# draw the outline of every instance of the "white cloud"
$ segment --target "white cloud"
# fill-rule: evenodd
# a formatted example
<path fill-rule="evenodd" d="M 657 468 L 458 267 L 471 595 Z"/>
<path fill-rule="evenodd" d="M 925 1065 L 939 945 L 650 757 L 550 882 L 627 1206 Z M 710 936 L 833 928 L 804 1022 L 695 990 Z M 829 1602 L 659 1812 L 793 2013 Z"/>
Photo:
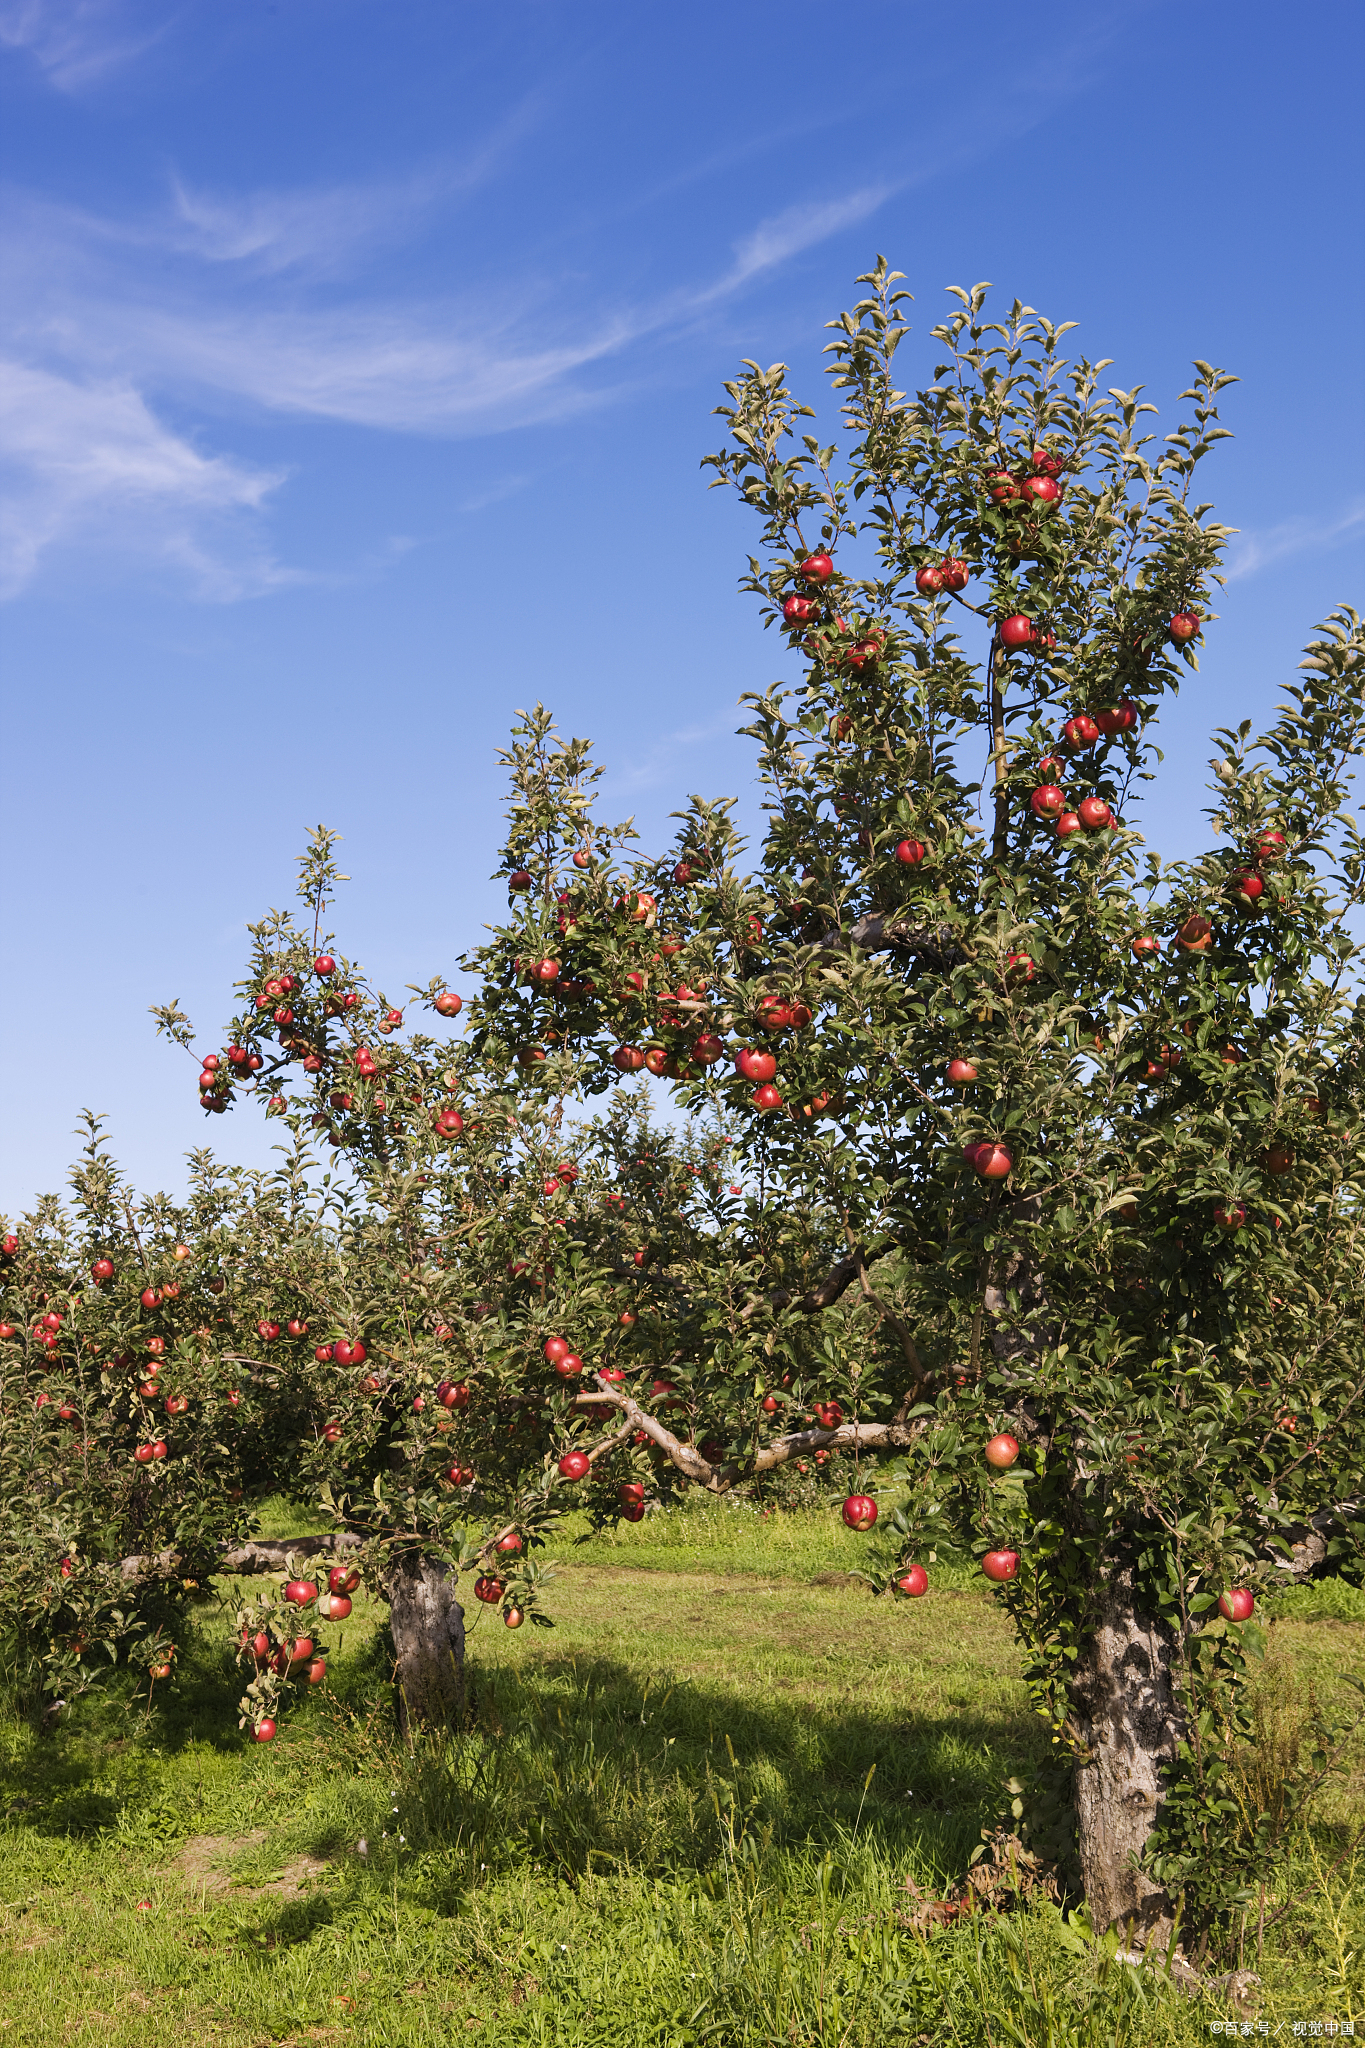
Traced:
<path fill-rule="evenodd" d="M 860 223 L 881 207 L 900 188 L 895 185 L 869 186 L 842 197 L 821 203 L 797 205 L 762 223 L 737 245 L 735 266 L 715 289 L 721 291 L 732 289 L 847 227 Z"/>
<path fill-rule="evenodd" d="M 159 559 L 186 571 L 203 596 L 229 598 L 295 578 L 261 558 L 252 534 L 243 535 L 233 525 L 242 513 L 256 513 L 281 477 L 219 457 L 205 456 L 157 420 L 139 393 L 124 382 L 75 382 L 23 363 L 0 360 L 0 472 L 6 484 L 0 515 L 0 595 L 12 596 L 29 581 L 45 551 L 76 539 L 97 537 L 105 547 Z"/>
<path fill-rule="evenodd" d="M 1336 517 L 1327 521 L 1315 521 L 1305 517 L 1298 517 L 1261 532 L 1245 532 L 1231 552 L 1226 577 L 1229 582 L 1240 580 L 1284 559 L 1317 548 L 1330 548 L 1365 527 L 1365 499 L 1355 501 Z"/>
<path fill-rule="evenodd" d="M 153 26 L 136 26 L 130 17 L 134 11 L 124 0 L 0 0 L 0 46 L 23 51 L 33 58 L 56 89 L 72 94 L 102 80 L 107 74 L 142 55 L 166 33 L 180 10 L 168 7 L 162 10 L 163 18 Z"/>

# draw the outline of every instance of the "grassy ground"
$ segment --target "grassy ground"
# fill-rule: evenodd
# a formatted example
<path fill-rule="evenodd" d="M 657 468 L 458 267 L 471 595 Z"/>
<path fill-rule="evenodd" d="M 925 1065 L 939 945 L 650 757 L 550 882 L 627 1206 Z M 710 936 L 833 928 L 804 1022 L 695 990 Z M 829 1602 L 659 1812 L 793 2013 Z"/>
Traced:
<path fill-rule="evenodd" d="M 1226 2002 L 1161 1990 L 1087 1945 L 1044 1900 L 1008 1916 L 975 1915 L 927 1935 L 914 1925 L 918 1893 L 939 1897 L 1004 1808 L 1003 1780 L 1047 1746 L 1018 1680 L 1016 1655 L 997 1609 L 967 1572 L 940 1565 L 929 1598 L 892 1607 L 836 1577 L 859 1557 L 859 1540 L 823 1516 L 768 1518 L 722 1507 L 657 1518 L 586 1543 L 565 1532 L 553 1630 L 510 1633 L 485 1613 L 470 1631 L 477 1732 L 453 1749 L 408 1756 L 394 1739 L 373 1610 L 361 1602 L 335 1642 L 330 1678 L 266 1749 L 244 1746 L 236 1730 L 237 1681 L 212 1609 L 151 1709 L 109 1697 L 48 1741 L 13 1720 L 2 1729 L 5 1830 L 0 1926 L 0 2036 L 6 2043 L 141 2044 L 157 2028 L 225 2044 L 485 2042 L 504 2048 L 870 2047 L 874 2043 L 1183 2045 L 1232 2018 Z M 1287 1876 L 1304 1900 L 1266 1936 L 1261 2014 L 1269 2023 L 1351 2018 L 1365 2035 L 1365 1854 L 1328 1869 L 1365 1811 L 1359 1756 Z M 1365 1598 L 1339 1586 L 1296 1593 L 1273 1628 L 1268 1698 L 1281 1710 L 1365 1663 Z"/>

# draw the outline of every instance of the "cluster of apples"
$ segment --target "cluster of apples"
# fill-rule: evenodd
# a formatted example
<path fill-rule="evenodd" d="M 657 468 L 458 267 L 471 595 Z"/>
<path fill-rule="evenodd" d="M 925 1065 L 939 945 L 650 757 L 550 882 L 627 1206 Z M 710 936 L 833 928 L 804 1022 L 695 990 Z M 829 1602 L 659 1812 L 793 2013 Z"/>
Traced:
<path fill-rule="evenodd" d="M 885 634 L 875 627 L 856 634 L 849 621 L 838 614 L 826 622 L 821 596 L 805 591 L 792 592 L 782 603 L 784 623 L 796 632 L 815 627 L 823 630 L 807 631 L 803 643 L 807 652 L 824 661 L 833 656 L 834 664 L 856 676 L 876 664 L 885 646 Z M 835 574 L 831 554 L 821 548 L 797 564 L 797 578 L 821 592 Z M 965 584 L 965 565 L 954 564 L 955 571 L 961 565 Z M 836 638 L 831 642 L 830 625 Z"/>
<path fill-rule="evenodd" d="M 1071 808 L 1060 780 L 1065 771 L 1063 760 L 1053 754 L 1041 759 L 1037 772 L 1041 780 L 1029 798 L 1031 813 L 1042 821 L 1054 822 L 1057 837 L 1064 840 L 1076 833 L 1106 830 L 1116 822 L 1111 807 L 1101 797 L 1090 795 Z M 1137 721 L 1137 707 L 1126 697 L 1117 705 L 1097 712 L 1075 714 L 1063 725 L 1063 739 L 1073 754 L 1091 750 L 1102 736 L 1109 737 L 1133 728 Z"/>
<path fill-rule="evenodd" d="M 1064 460 L 1045 447 L 1036 445 L 1028 462 L 1013 470 L 1000 466 L 991 469 L 985 477 L 984 491 L 993 503 L 1009 514 L 1046 514 L 1057 506 L 1063 494 L 1059 480 L 1065 468 Z"/>

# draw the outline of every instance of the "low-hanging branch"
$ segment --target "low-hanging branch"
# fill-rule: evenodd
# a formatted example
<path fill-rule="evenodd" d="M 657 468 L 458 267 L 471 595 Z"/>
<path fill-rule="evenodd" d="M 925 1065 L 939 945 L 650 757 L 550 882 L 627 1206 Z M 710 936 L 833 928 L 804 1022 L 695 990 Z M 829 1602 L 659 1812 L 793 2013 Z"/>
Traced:
<path fill-rule="evenodd" d="M 822 1449 L 851 1449 L 855 1451 L 908 1447 L 915 1439 L 918 1426 L 907 1422 L 876 1423 L 844 1422 L 831 1429 L 816 1427 L 778 1437 L 746 1457 L 714 1464 L 693 1446 L 683 1442 L 632 1398 L 598 1377 L 599 1392 L 579 1394 L 574 1406 L 586 1410 L 611 1405 L 625 1418 L 624 1427 L 588 1455 L 596 1459 L 633 1433 L 641 1432 L 658 1446 L 689 1480 L 718 1495 L 726 1492 L 738 1482 L 775 1469 L 801 1454 Z"/>

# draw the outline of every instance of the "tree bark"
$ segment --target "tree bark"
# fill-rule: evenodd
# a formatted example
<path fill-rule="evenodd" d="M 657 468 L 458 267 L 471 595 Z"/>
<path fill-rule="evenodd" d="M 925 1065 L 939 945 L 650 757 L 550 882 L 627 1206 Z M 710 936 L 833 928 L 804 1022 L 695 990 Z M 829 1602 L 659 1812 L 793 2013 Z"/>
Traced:
<path fill-rule="evenodd" d="M 406 1735 L 419 1726 L 446 1727 L 455 1725 L 463 1714 L 465 1702 L 464 1665 L 465 1637 L 463 1609 L 455 1598 L 455 1579 L 447 1565 L 434 1557 L 408 1553 L 388 1569 L 385 1586 L 390 1604 L 390 1626 L 396 1652 L 400 1726 Z"/>
<path fill-rule="evenodd" d="M 1075 1802 L 1082 1881 L 1093 1924 L 1098 1932 L 1120 1923 L 1131 1927 L 1131 1940 L 1137 1947 L 1166 1946 L 1171 1936 L 1175 1912 L 1168 1894 L 1138 1867 L 1164 1798 L 1164 1774 L 1174 1762 L 1183 1721 L 1172 1684 L 1173 1639 L 1166 1626 L 1137 1608 L 1129 1575 L 1120 1571 L 1105 1590 L 1094 1632 L 1084 1647 L 1072 1686 L 1073 1723 L 1087 1753 L 1075 1771 Z"/>

